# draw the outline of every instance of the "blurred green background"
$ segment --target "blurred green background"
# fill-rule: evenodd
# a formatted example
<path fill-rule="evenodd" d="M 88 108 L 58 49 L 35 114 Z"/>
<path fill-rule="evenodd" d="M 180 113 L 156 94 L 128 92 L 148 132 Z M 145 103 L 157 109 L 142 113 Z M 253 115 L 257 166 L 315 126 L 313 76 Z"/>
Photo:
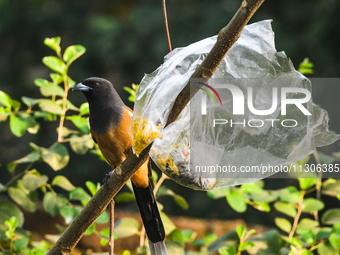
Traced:
<path fill-rule="evenodd" d="M 44 37 L 61 36 L 63 49 L 72 44 L 82 44 L 88 51 L 70 68 L 69 75 L 78 82 L 92 76 L 102 77 L 111 80 L 124 101 L 132 108 L 132 103 L 127 101 L 128 93 L 123 90 L 123 86 L 129 86 L 133 83 L 139 83 L 145 73 L 150 73 L 160 65 L 168 51 L 161 1 L 111 0 L 0 0 L 0 89 L 18 101 L 23 95 L 34 98 L 40 96 L 39 89 L 32 81 L 36 78 L 48 79 L 49 69 L 40 62 L 44 56 L 54 53 L 43 44 Z M 339 31 L 340 17 L 340 0 L 278 0 L 265 1 L 249 23 L 267 19 L 273 19 L 273 28 L 275 32 L 277 50 L 286 52 L 296 67 L 307 57 L 314 63 L 315 72 L 313 77 L 340 77 L 340 35 Z M 167 4 L 169 26 L 173 48 L 181 47 L 218 33 L 221 28 L 227 24 L 240 5 L 242 1 L 230 0 L 169 0 Z M 170 186 L 187 199 L 190 207 L 188 211 L 180 210 L 171 200 L 162 199 L 161 203 L 165 204 L 165 211 L 170 214 L 190 215 L 195 217 L 228 218 L 242 217 L 249 223 L 253 222 L 267 224 L 270 220 L 250 207 L 244 215 L 237 214 L 231 210 L 227 203 L 222 201 L 216 209 L 217 202 L 208 198 L 205 193 L 192 191 L 167 180 L 164 185 Z M 6 168 L 6 164 L 29 153 L 28 143 L 32 141 L 40 146 L 49 147 L 56 139 L 56 123 L 44 123 L 37 135 L 26 134 L 21 139 L 13 136 L 9 128 L 8 122 L 0 122 L 0 180 L 9 178 Z M 104 162 L 99 162 L 97 156 L 90 154 L 83 156 L 76 155 L 70 150 L 71 158 L 68 166 L 57 173 L 44 164 L 37 164 L 37 168 L 52 178 L 58 174 L 65 175 L 75 186 L 83 186 L 87 179 L 98 183 L 111 168 Z M 340 133 L 340 124 L 338 116 L 340 88 L 336 86 L 314 88 L 314 101 L 329 111 L 331 120 L 330 127 Z M 266 188 L 283 188 L 289 181 L 270 179 L 266 183 Z M 70 99 L 78 107 L 86 99 L 79 93 L 70 93 Z M 328 148 L 324 151 L 338 151 L 338 142 Z M 134 203 L 127 207 L 136 210 Z M 216 210 L 206 210 L 214 205 Z"/>

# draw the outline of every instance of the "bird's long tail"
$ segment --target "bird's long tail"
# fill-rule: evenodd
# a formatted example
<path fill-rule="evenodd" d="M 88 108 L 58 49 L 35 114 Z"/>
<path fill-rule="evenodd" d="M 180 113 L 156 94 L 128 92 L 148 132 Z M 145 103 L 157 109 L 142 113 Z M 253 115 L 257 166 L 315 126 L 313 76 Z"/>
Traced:
<path fill-rule="evenodd" d="M 154 196 L 153 191 L 151 184 L 145 188 L 141 188 L 137 187 L 132 183 L 136 199 L 140 212 L 147 235 L 150 242 L 149 241 L 150 250 L 151 254 L 164 255 L 168 255 L 164 244 L 165 233 L 163 224 L 158 209 L 156 200 Z"/>

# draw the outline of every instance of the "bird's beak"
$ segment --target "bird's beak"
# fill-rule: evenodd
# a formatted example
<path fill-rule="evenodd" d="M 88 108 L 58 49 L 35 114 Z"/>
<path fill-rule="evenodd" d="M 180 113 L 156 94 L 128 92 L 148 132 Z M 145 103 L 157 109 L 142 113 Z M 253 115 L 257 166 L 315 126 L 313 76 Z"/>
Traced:
<path fill-rule="evenodd" d="M 94 88 L 88 87 L 89 86 L 82 84 L 84 83 L 80 83 L 76 84 L 73 88 L 72 91 L 89 91 L 93 89 Z"/>

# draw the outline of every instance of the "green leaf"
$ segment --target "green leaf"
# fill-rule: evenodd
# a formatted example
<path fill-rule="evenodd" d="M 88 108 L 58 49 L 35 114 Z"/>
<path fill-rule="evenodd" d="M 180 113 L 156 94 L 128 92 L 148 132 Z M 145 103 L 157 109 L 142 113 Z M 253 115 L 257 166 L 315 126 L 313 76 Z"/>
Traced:
<path fill-rule="evenodd" d="M 120 203 L 126 203 L 131 202 L 135 200 L 135 197 L 133 193 L 129 192 L 120 192 L 115 198 L 115 202 Z"/>
<path fill-rule="evenodd" d="M 301 228 L 296 230 L 297 234 L 299 234 L 303 239 L 304 240 L 310 245 L 314 245 L 316 240 L 316 239 L 315 235 L 311 229 L 307 228 Z"/>
<path fill-rule="evenodd" d="M 9 109 L 12 105 L 12 100 L 10 96 L 4 92 L 2 91 L 0 91 L 0 105 L 2 105 L 6 107 L 9 107 Z"/>
<path fill-rule="evenodd" d="M 101 230 L 100 232 L 101 236 L 102 234 L 103 236 L 108 238 L 110 235 L 110 229 L 109 228 L 105 228 Z"/>
<path fill-rule="evenodd" d="M 260 211 L 269 212 L 270 212 L 271 209 L 269 204 L 267 203 L 258 202 L 254 202 L 253 207 L 258 210 Z"/>
<path fill-rule="evenodd" d="M 100 243 L 102 246 L 106 246 L 108 244 L 108 240 L 104 238 L 101 238 L 100 241 Z"/>
<path fill-rule="evenodd" d="M 63 83 L 63 76 L 59 75 L 61 74 L 55 73 L 51 73 L 50 76 L 54 84 L 57 85 L 61 83 L 62 81 Z"/>
<path fill-rule="evenodd" d="M 70 224 L 79 213 L 80 210 L 74 207 L 72 207 L 65 205 L 60 208 L 60 213 L 64 219 L 66 224 Z"/>
<path fill-rule="evenodd" d="M 14 115 L 11 115 L 10 118 L 10 128 L 12 132 L 15 136 L 20 137 L 25 134 L 26 131 L 28 127 L 28 123 L 24 118 L 18 117 Z"/>
<path fill-rule="evenodd" d="M 170 219 L 164 212 L 160 212 L 160 215 L 164 226 L 165 232 L 166 236 L 167 235 L 173 231 L 173 230 L 177 228 L 176 227 Z"/>
<path fill-rule="evenodd" d="M 78 58 L 85 53 L 86 50 L 84 46 L 80 45 L 71 45 L 73 46 L 69 46 L 65 51 L 63 56 L 63 60 L 69 65 Z"/>
<path fill-rule="evenodd" d="M 213 199 L 218 199 L 223 197 L 227 197 L 226 196 L 230 191 L 230 187 L 224 187 L 222 188 L 216 189 L 207 191 L 207 193 L 208 197 L 209 197 Z"/>
<path fill-rule="evenodd" d="M 176 229 L 170 233 L 167 237 L 167 240 L 170 240 L 175 242 L 181 246 L 182 247 L 184 247 L 184 239 L 182 231 L 178 229 Z"/>
<path fill-rule="evenodd" d="M 138 233 L 139 231 L 140 226 L 137 220 L 136 220 L 132 218 L 123 218 L 115 223 L 115 228 L 114 230 L 118 237 L 118 238 L 122 238 L 132 236 Z"/>
<path fill-rule="evenodd" d="M 48 82 L 40 87 L 40 91 L 42 95 L 46 97 L 53 96 L 59 96 L 63 97 L 65 92 L 64 93 L 64 89 L 59 86 L 54 84 L 50 82 Z"/>
<path fill-rule="evenodd" d="M 312 187 L 316 184 L 318 179 L 316 178 L 298 178 L 300 186 L 302 190 L 306 190 Z"/>
<path fill-rule="evenodd" d="M 65 146 L 61 144 L 58 143 L 51 146 L 51 147 L 47 149 L 43 148 L 42 155 L 42 157 L 43 161 L 50 165 L 53 170 L 57 171 L 67 166 L 67 165 L 69 161 L 69 155 L 67 150 Z"/>
<path fill-rule="evenodd" d="M 106 211 L 104 211 L 97 219 L 95 222 L 99 224 L 103 224 L 108 222 L 109 220 L 109 219 L 108 215 Z"/>
<path fill-rule="evenodd" d="M 323 215 L 321 220 L 323 224 L 331 225 L 336 223 L 339 222 L 340 222 L 340 208 L 333 208 L 335 209 L 330 209 L 326 211 Z"/>
<path fill-rule="evenodd" d="M 239 250 L 240 251 L 245 251 L 255 246 L 253 242 L 247 241 L 245 242 L 241 244 L 240 243 Z"/>
<path fill-rule="evenodd" d="M 270 203 L 276 200 L 277 200 L 278 196 L 279 196 L 278 192 L 274 192 L 265 190 L 260 191 L 262 192 L 255 193 L 251 193 L 249 194 L 249 198 L 259 203 Z"/>
<path fill-rule="evenodd" d="M 63 189 L 69 191 L 74 190 L 72 189 L 76 189 L 75 188 L 72 184 L 65 176 L 59 175 L 55 177 L 54 178 L 51 185 L 54 186 L 58 186 Z"/>
<path fill-rule="evenodd" d="M 44 210 L 48 213 L 53 217 L 57 215 L 61 207 L 65 206 L 67 203 L 68 202 L 66 198 L 60 194 L 58 194 L 51 192 L 47 192 L 44 196 L 43 200 L 43 204 Z"/>
<path fill-rule="evenodd" d="M 320 246 L 319 246 L 317 250 L 319 255 L 339 255 L 339 250 L 335 249 L 330 243 L 331 242 L 327 242 L 325 243 Z"/>
<path fill-rule="evenodd" d="M 177 205 L 181 207 L 182 209 L 186 210 L 190 207 L 189 206 L 186 200 L 181 196 L 176 194 L 175 196 L 174 194 L 174 199 Z"/>
<path fill-rule="evenodd" d="M 262 191 L 262 188 L 258 185 L 255 183 L 249 183 L 245 184 L 241 185 L 241 186 L 240 190 L 245 193 L 258 193 Z"/>
<path fill-rule="evenodd" d="M 40 160 L 41 155 L 41 151 L 35 144 L 31 143 L 30 144 L 30 148 L 32 152 L 24 157 L 15 161 L 12 162 L 7 165 L 9 172 L 14 173 L 16 166 L 19 164 L 33 162 Z"/>
<path fill-rule="evenodd" d="M 289 233 L 291 231 L 292 227 L 291 223 L 286 219 L 284 218 L 275 218 L 275 224 L 282 230 L 287 233 Z"/>
<path fill-rule="evenodd" d="M 64 115 L 63 108 L 54 101 L 47 99 L 40 99 L 38 105 L 39 103 L 39 107 L 44 111 L 51 113 L 60 115 Z"/>
<path fill-rule="evenodd" d="M 44 85 L 49 83 L 49 81 L 45 79 L 38 78 L 34 80 L 34 84 L 39 87 L 44 86 Z"/>
<path fill-rule="evenodd" d="M 92 196 L 96 194 L 97 190 L 97 189 L 96 185 L 92 182 L 90 181 L 86 181 L 86 183 L 85 183 L 87 188 L 88 188 Z"/>
<path fill-rule="evenodd" d="M 67 81 L 69 88 L 73 88 L 76 84 L 77 83 L 68 76 L 67 77 Z"/>
<path fill-rule="evenodd" d="M 279 195 L 280 199 L 282 202 L 286 202 L 294 204 L 296 204 L 299 202 L 300 196 L 300 192 L 296 187 L 290 186 L 280 190 Z"/>
<path fill-rule="evenodd" d="M 227 195 L 227 197 L 226 197 L 229 204 L 234 210 L 240 213 L 245 212 L 247 208 L 247 204 L 245 199 L 243 195 L 237 190 L 231 190 Z"/>
<path fill-rule="evenodd" d="M 27 173 L 23 178 L 22 180 L 24 185 L 29 191 L 33 191 L 46 184 L 48 180 L 48 177 L 45 175 L 39 176 L 35 174 L 29 173 Z"/>
<path fill-rule="evenodd" d="M 222 255 L 236 255 L 236 250 L 234 246 L 230 245 L 227 246 L 223 247 L 222 247 L 218 249 L 219 254 Z"/>
<path fill-rule="evenodd" d="M 93 223 L 87 230 L 85 233 L 85 235 L 91 235 L 95 229 L 95 223 Z"/>
<path fill-rule="evenodd" d="M 88 102 L 82 104 L 81 105 L 79 109 L 80 109 L 80 113 L 79 113 L 82 117 L 82 115 L 86 115 L 89 114 L 89 106 Z"/>
<path fill-rule="evenodd" d="M 17 218 L 17 225 L 18 227 L 22 227 L 24 222 L 24 216 L 21 210 L 14 204 L 8 201 L 0 201 L 0 226 L 4 224 L 5 221 L 9 221 L 12 216 L 13 218 L 13 216 Z"/>
<path fill-rule="evenodd" d="M 334 248 L 338 250 L 340 250 L 340 234 L 334 233 L 332 233 L 329 237 L 329 241 L 330 243 L 333 247 Z"/>
<path fill-rule="evenodd" d="M 37 191 L 31 191 L 27 190 L 23 184 L 22 180 L 19 180 L 14 183 L 8 188 L 8 193 L 11 198 L 18 204 L 23 207 L 26 211 L 32 212 L 36 211 L 38 200 L 38 195 Z"/>
<path fill-rule="evenodd" d="M 300 239 L 293 237 L 288 240 L 290 244 L 291 244 L 297 248 L 300 249 L 304 248 L 303 247 L 303 245 Z"/>
<path fill-rule="evenodd" d="M 82 135 L 80 136 L 76 135 L 72 135 L 70 139 L 70 145 L 73 151 L 77 153 L 77 154 L 84 155 L 88 150 L 93 148 L 94 147 L 94 143 L 92 139 L 89 135 Z"/>
<path fill-rule="evenodd" d="M 321 163 L 324 164 L 330 164 L 334 162 L 335 162 L 336 159 L 333 156 L 329 155 L 326 154 L 319 151 L 318 154 L 320 158 Z"/>
<path fill-rule="evenodd" d="M 307 228 L 311 229 L 316 228 L 319 226 L 319 222 L 317 221 L 306 218 L 304 218 L 298 223 L 297 227 L 298 229 L 301 228 Z"/>
<path fill-rule="evenodd" d="M 11 113 L 11 108 L 8 108 L 0 107 L 0 122 L 8 120 L 7 119 L 7 118 Z"/>
<path fill-rule="evenodd" d="M 25 112 L 20 114 L 22 119 L 26 120 L 26 121 L 28 125 L 27 131 L 32 134 L 36 134 L 38 131 L 40 127 L 40 124 L 37 122 L 35 120 L 31 115 Z"/>
<path fill-rule="evenodd" d="M 319 229 L 318 230 L 318 231 L 316 235 L 316 239 L 321 240 L 319 239 L 324 239 L 329 238 L 329 237 L 331 233 L 332 229 L 328 227 L 324 227 Z"/>
<path fill-rule="evenodd" d="M 60 74 L 65 75 L 67 74 L 67 67 L 64 62 L 60 59 L 54 56 L 46 56 L 48 57 L 44 57 L 42 61 L 45 65 L 54 71 Z"/>
<path fill-rule="evenodd" d="M 304 212 L 308 212 L 319 211 L 323 209 L 324 207 L 324 203 L 314 198 L 305 198 L 302 204 L 302 211 Z"/>
<path fill-rule="evenodd" d="M 67 117 L 67 119 L 72 121 L 72 123 L 84 133 L 87 134 L 89 134 L 90 131 L 88 123 L 86 118 L 78 115 L 75 115 Z"/>
<path fill-rule="evenodd" d="M 340 195 L 340 180 L 328 179 L 323 185 L 322 190 L 322 194 L 324 194 L 330 196 L 336 197 Z"/>
<path fill-rule="evenodd" d="M 44 43 L 47 46 L 56 52 L 57 55 L 59 55 L 61 51 L 60 45 L 61 39 L 60 37 L 54 37 L 52 38 L 45 38 Z"/>
<path fill-rule="evenodd" d="M 22 237 L 19 239 L 15 240 L 13 244 L 13 248 L 14 252 L 18 254 L 23 252 L 27 250 L 27 247 L 30 241 L 30 238 L 26 237 Z"/>
<path fill-rule="evenodd" d="M 246 227 L 242 225 L 236 227 L 236 232 L 240 240 L 244 240 L 243 239 L 246 233 Z"/>
<path fill-rule="evenodd" d="M 57 116 L 56 115 L 49 112 L 41 111 L 35 111 L 34 114 L 33 113 L 35 119 L 42 118 L 46 121 L 53 121 L 57 120 Z"/>
<path fill-rule="evenodd" d="M 84 189 L 80 187 L 78 187 L 74 189 L 70 192 L 69 197 L 70 200 L 75 200 L 88 202 L 91 198 L 91 196 L 86 193 Z"/>
<path fill-rule="evenodd" d="M 296 215 L 296 210 L 292 204 L 284 202 L 275 202 L 274 204 L 274 208 L 278 211 L 287 215 L 294 218 Z"/>

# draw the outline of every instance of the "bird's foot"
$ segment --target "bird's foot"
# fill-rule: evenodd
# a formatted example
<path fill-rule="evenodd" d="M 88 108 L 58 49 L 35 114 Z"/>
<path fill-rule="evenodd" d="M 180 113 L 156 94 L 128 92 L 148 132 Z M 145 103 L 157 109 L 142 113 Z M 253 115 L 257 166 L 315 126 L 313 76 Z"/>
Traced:
<path fill-rule="evenodd" d="M 115 169 L 115 168 L 112 170 L 108 173 L 107 173 L 102 181 L 102 184 L 105 185 L 106 188 L 108 188 L 108 181 Z"/>

